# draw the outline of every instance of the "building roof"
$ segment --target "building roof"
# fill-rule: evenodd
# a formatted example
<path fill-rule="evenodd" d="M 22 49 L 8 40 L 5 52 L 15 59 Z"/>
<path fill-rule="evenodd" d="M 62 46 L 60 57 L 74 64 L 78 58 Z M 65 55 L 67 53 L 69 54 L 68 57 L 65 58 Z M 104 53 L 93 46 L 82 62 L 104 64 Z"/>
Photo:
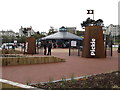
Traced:
<path fill-rule="evenodd" d="M 56 33 L 55 33 L 51 35 L 41 38 L 40 40 L 44 40 L 57 39 L 80 39 L 80 37 L 76 35 L 69 32 L 58 32 Z"/>

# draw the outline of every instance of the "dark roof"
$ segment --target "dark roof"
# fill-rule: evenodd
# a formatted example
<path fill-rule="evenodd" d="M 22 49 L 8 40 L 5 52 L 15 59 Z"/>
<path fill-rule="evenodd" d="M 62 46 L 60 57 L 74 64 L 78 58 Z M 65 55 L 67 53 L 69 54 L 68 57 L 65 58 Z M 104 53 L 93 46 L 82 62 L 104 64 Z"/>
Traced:
<path fill-rule="evenodd" d="M 69 32 L 59 32 L 55 33 L 51 35 L 41 38 L 41 40 L 56 39 L 80 39 L 80 37 L 76 35 Z"/>

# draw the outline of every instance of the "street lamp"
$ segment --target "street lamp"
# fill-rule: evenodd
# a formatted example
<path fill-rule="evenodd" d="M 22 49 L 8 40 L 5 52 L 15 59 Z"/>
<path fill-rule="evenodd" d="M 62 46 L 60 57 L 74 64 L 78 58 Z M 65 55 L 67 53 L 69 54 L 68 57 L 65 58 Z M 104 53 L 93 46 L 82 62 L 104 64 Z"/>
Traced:
<path fill-rule="evenodd" d="M 106 34 L 106 28 L 104 27 L 102 27 L 103 29 L 104 41 L 105 54 L 106 57 L 107 44 L 106 37 L 107 32 Z"/>
<path fill-rule="evenodd" d="M 110 31 L 110 45 L 111 51 L 110 49 L 111 53 L 111 57 L 112 55 L 112 35 Z"/>

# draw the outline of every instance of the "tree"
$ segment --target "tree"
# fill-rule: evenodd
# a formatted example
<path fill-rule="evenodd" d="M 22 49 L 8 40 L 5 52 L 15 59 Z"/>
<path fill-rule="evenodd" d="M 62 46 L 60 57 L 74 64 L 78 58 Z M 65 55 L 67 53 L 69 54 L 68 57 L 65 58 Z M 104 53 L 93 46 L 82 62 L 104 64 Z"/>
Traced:
<path fill-rule="evenodd" d="M 76 34 L 76 35 L 80 36 L 84 35 L 85 31 L 78 31 L 77 29 Z"/>
<path fill-rule="evenodd" d="M 40 38 L 44 37 L 46 36 L 42 34 L 38 31 L 33 35 L 32 35 L 36 40 Z"/>
<path fill-rule="evenodd" d="M 38 34 L 40 35 L 40 32 L 38 30 L 37 33 Z"/>
<path fill-rule="evenodd" d="M 24 36 L 20 37 L 17 39 L 18 43 L 25 43 L 26 42 L 26 38 L 27 37 Z"/>
<path fill-rule="evenodd" d="M 15 36 L 8 36 L 4 35 L 3 37 L 2 35 L 2 43 L 13 43 L 16 38 Z"/>
<path fill-rule="evenodd" d="M 55 28 L 51 26 L 49 30 L 48 35 L 50 35 L 56 33 L 57 31 L 58 30 L 54 29 Z"/>
<path fill-rule="evenodd" d="M 42 35 L 40 34 L 35 34 L 32 36 L 36 39 L 42 38 Z"/>
<path fill-rule="evenodd" d="M 10 37 L 8 36 L 2 36 L 2 43 L 10 43 Z"/>

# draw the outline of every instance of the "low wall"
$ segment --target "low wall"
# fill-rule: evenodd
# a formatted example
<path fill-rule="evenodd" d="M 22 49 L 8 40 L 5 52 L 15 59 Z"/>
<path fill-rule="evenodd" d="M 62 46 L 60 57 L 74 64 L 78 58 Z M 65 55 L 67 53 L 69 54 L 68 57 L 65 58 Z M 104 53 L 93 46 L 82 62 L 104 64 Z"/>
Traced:
<path fill-rule="evenodd" d="M 1 90 L 2 89 L 13 89 L 11 90 L 16 89 L 17 89 L 20 90 L 18 89 L 23 90 L 38 90 L 37 88 L 31 86 L 25 85 L 18 83 L 10 81 L 4 79 L 0 79 L 0 84 L 2 84 Z M 42 89 L 38 89 L 40 90 L 44 90 Z"/>
<path fill-rule="evenodd" d="M 52 57 L 4 57 L 0 60 L 2 60 L 2 66 L 16 65 L 20 65 L 29 64 L 41 64 L 52 63 L 65 62 L 65 59 L 63 59 L 51 56 Z"/>

